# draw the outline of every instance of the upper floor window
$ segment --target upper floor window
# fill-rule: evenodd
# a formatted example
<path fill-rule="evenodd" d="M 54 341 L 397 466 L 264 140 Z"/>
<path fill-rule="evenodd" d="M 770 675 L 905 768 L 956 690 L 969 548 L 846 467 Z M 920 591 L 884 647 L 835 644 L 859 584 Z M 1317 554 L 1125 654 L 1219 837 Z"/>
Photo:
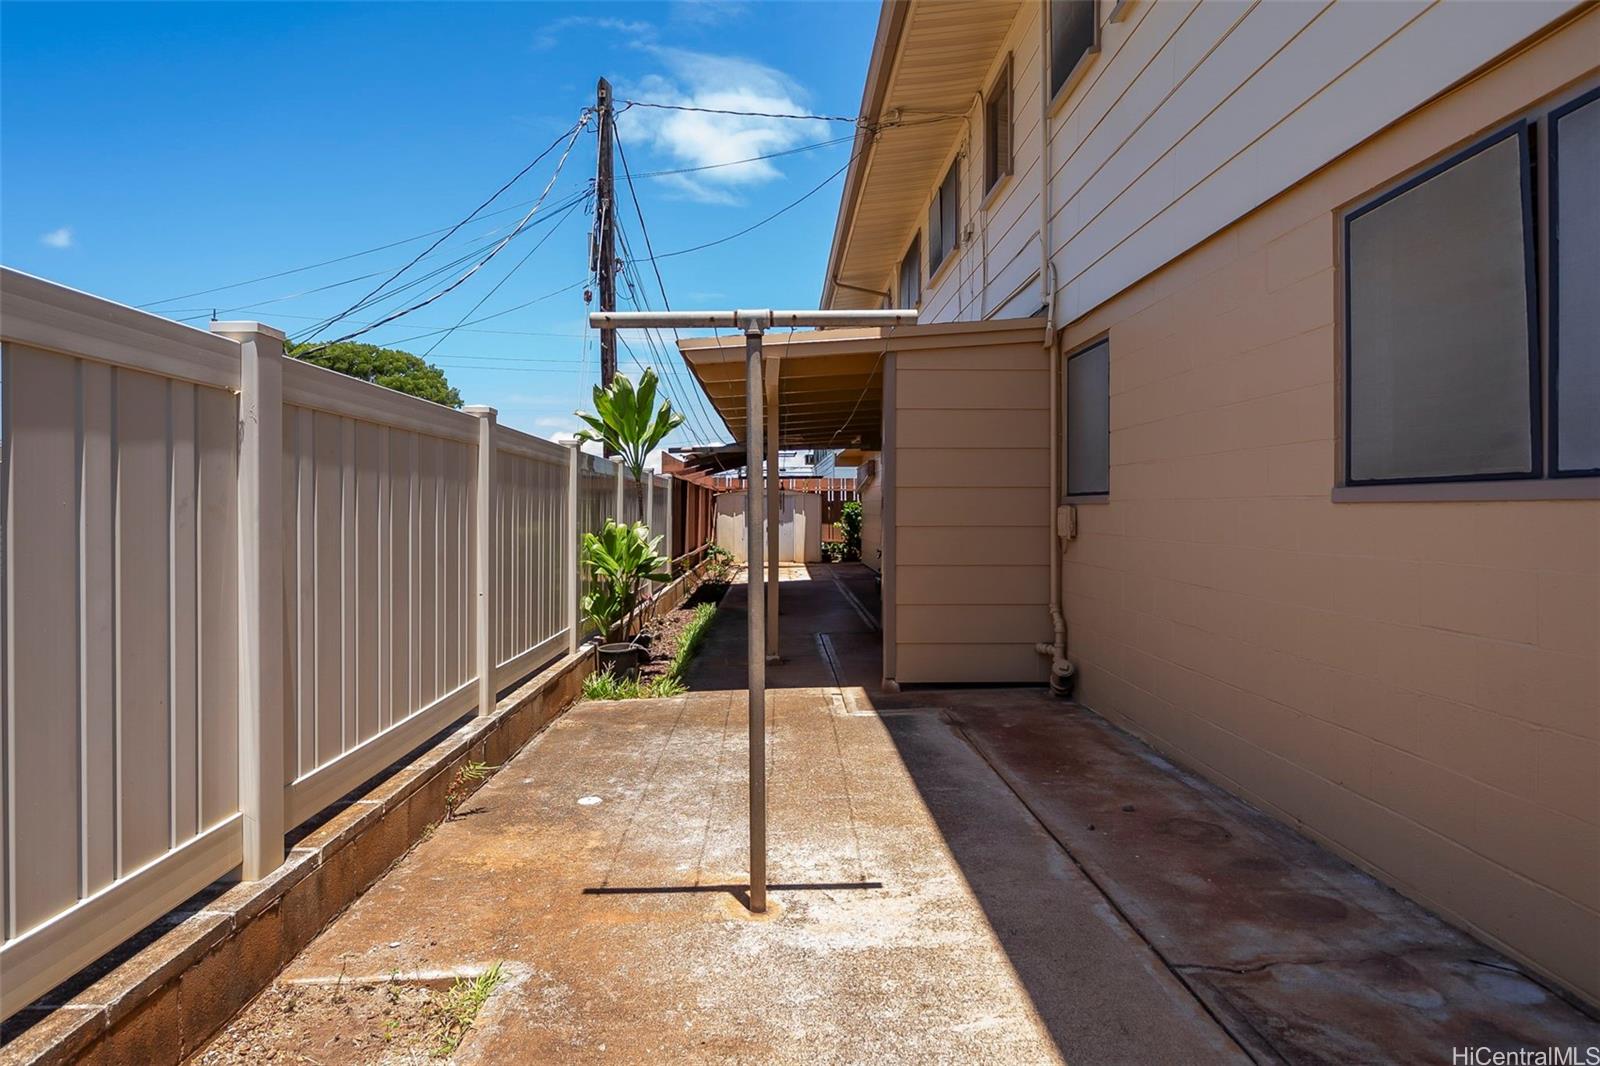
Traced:
<path fill-rule="evenodd" d="M 1344 483 L 1351 485 L 1507 480 L 1600 473 L 1600 309 L 1588 295 L 1600 289 L 1600 89 L 1593 89 L 1544 114 L 1532 114 L 1349 212 L 1344 218 Z"/>
<path fill-rule="evenodd" d="M 1013 173 L 1012 64 L 1008 57 L 996 82 L 985 100 L 985 193 L 993 189 L 1003 177 Z"/>
<path fill-rule="evenodd" d="M 1059 93 L 1081 63 L 1098 49 L 1098 20 L 1096 16 L 1097 0 L 1049 0 L 1050 81 L 1052 96 Z"/>
<path fill-rule="evenodd" d="M 920 236 L 914 237 L 911 245 L 900 264 L 897 282 L 897 302 L 894 307 L 901 309 L 912 309 L 918 307 L 921 299 L 921 263 Z"/>
<path fill-rule="evenodd" d="M 945 259 L 958 246 L 959 220 L 959 157 L 952 163 L 930 205 L 927 230 L 928 240 L 928 273 L 931 278 Z"/>

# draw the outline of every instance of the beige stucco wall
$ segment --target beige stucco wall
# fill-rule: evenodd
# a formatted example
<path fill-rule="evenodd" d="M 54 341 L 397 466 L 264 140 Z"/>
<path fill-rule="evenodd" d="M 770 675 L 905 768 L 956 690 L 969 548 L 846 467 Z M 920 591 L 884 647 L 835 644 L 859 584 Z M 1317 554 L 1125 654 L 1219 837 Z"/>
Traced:
<path fill-rule="evenodd" d="M 1037 642 L 1049 639 L 1049 360 L 1036 319 L 1026 323 L 992 323 L 934 342 L 937 346 L 895 352 L 885 402 L 894 408 L 886 470 L 894 500 L 886 557 L 893 572 L 886 580 L 887 675 L 901 683 L 1044 681 L 1048 662 L 1034 649 Z"/>
<path fill-rule="evenodd" d="M 1111 502 L 1078 507 L 1080 534 L 1063 552 L 1063 590 L 1082 702 L 1345 853 L 1404 891 L 1595 1000 L 1600 1000 L 1600 506 L 1596 501 L 1331 503 L 1338 414 L 1336 211 L 1595 71 L 1600 51 L 1600 9 L 1594 11 L 1394 126 L 1100 307 L 1065 331 L 1068 350 L 1108 332 L 1111 344 Z M 1044 389 L 1015 398 L 1016 410 L 992 421 L 998 431 L 1034 420 Z"/>

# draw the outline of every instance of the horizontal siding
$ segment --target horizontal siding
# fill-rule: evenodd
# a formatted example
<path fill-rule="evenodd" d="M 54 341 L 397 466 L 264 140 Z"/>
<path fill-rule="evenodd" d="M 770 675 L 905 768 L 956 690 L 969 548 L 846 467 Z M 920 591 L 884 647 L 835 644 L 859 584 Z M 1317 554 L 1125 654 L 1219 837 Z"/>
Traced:
<path fill-rule="evenodd" d="M 1049 637 L 1049 374 L 1047 357 L 1034 334 L 1024 332 L 1007 343 L 979 343 L 967 351 L 897 353 L 894 394 L 896 431 L 890 455 L 895 497 L 894 668 L 899 682 L 1029 682 L 1043 679 L 1044 661 L 1032 646 Z"/>
<path fill-rule="evenodd" d="M 1337 2 L 1290 4 L 1209 0 L 1199 5 L 1138 4 L 1136 20 L 1107 26 L 1101 61 L 1053 121 L 1052 250 L 1063 322 L 1082 314 L 1194 246 L 1547 26 L 1578 5 L 1564 0 L 1511 3 Z"/>

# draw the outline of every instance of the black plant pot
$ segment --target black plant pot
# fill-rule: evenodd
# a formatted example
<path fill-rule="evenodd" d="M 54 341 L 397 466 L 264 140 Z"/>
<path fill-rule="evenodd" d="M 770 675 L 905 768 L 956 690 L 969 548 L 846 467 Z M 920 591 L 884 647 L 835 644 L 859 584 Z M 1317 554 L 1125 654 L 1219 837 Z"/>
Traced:
<path fill-rule="evenodd" d="M 601 645 L 598 649 L 597 669 L 602 670 L 610 670 L 617 678 L 632 678 L 636 676 L 643 660 L 645 649 L 634 643 L 614 643 Z"/>

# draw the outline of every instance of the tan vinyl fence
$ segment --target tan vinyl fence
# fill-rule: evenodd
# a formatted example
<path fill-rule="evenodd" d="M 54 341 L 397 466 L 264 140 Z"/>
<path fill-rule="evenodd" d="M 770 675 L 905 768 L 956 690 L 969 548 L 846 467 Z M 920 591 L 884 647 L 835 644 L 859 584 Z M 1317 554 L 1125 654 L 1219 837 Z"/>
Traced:
<path fill-rule="evenodd" d="M 0 273 L 0 826 L 0 1016 L 8 1016 L 205 885 L 234 871 L 261 878 L 283 861 L 284 835 L 457 719 L 493 707 L 497 693 L 580 645 L 574 578 L 579 538 L 624 509 L 624 473 L 616 463 L 497 425 L 493 409 L 452 410 L 283 357 L 280 333 L 252 323 L 215 323 L 210 334 L 6 269 Z M 669 481 L 652 477 L 647 517 L 670 529 Z"/>

